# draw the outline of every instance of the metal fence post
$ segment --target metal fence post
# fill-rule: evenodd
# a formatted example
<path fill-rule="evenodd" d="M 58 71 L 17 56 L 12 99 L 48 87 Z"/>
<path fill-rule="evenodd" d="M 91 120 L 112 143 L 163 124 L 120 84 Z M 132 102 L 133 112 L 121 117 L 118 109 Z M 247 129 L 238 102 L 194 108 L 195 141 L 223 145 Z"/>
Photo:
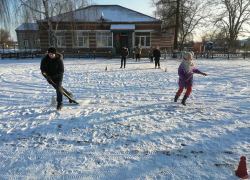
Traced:
<path fill-rule="evenodd" d="M 110 50 L 109 53 L 109 58 L 112 59 L 112 54 Z"/>

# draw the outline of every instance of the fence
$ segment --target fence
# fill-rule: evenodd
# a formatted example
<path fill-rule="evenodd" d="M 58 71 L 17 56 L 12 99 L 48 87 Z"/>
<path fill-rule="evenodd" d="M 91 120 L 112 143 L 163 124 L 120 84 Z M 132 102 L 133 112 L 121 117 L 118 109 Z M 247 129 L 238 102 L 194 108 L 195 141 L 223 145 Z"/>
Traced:
<path fill-rule="evenodd" d="M 225 58 L 229 59 L 234 58 L 241 58 L 245 59 L 246 58 L 250 58 L 250 53 L 243 52 L 241 53 L 233 53 L 229 52 L 225 53 L 217 53 L 211 52 L 207 52 L 205 53 L 194 53 L 194 57 L 197 59 L 198 58 L 213 58 L 211 59 L 218 58 Z"/>
<path fill-rule="evenodd" d="M 226 59 L 235 58 L 241 58 L 245 59 L 246 58 L 250 58 L 250 53 L 246 52 L 236 53 L 226 52 L 228 53 L 211 52 L 199 53 L 201 52 L 197 52 L 195 53 L 194 54 L 194 58 L 212 58 L 210 59 L 219 58 L 228 58 Z M 165 51 L 161 51 L 161 58 L 164 59 L 173 57 L 173 53 L 170 53 Z M 182 53 L 178 52 L 180 53 L 177 53 L 177 57 L 180 58 L 182 58 Z M 148 57 L 151 58 L 152 58 L 152 54 L 149 53 Z"/>
<path fill-rule="evenodd" d="M 98 57 L 104 58 L 111 59 L 113 58 L 112 53 L 111 51 L 103 52 L 79 52 L 79 51 L 75 53 L 68 53 L 62 52 L 64 58 L 68 58 L 89 59 L 94 59 Z M 246 58 L 250 58 L 250 53 L 245 52 L 241 53 L 229 53 L 231 52 L 225 53 L 210 52 L 202 53 L 197 52 L 195 53 L 194 54 L 194 58 L 221 58 L 228 58 L 226 59 L 235 58 L 241 58 L 245 59 Z M 32 58 L 30 59 L 37 58 L 41 58 L 45 56 L 46 55 L 39 52 L 35 52 L 32 51 L 28 52 L 16 52 L 0 53 L 2 61 L 4 59 L 21 59 Z M 173 57 L 173 53 L 168 52 L 166 51 L 162 51 L 161 54 L 161 59 L 165 59 Z M 149 54 L 142 54 L 141 58 L 142 57 L 147 58 L 147 57 L 152 60 L 153 60 L 152 53 L 147 53 Z M 177 53 L 177 58 L 182 58 L 181 53 Z M 134 58 L 134 54 L 129 57 Z M 116 56 L 119 57 L 121 56 Z"/>
<path fill-rule="evenodd" d="M 1 58 L 2 60 L 7 58 L 12 59 L 21 59 L 32 58 L 32 59 L 36 57 L 42 57 L 43 55 L 39 53 L 35 52 L 10 52 L 6 53 L 1 53 L 0 56 L 1 54 Z"/>
<path fill-rule="evenodd" d="M 62 52 L 63 57 L 66 58 L 76 58 L 81 59 L 79 58 L 91 59 L 95 59 L 96 57 L 100 57 L 110 59 L 112 59 L 112 55 L 111 51 L 103 52 L 83 52 L 85 53 L 81 52 L 77 51 L 79 52 L 73 53 L 68 53 Z M 32 51 L 28 52 L 16 52 L 0 53 L 2 61 L 4 59 L 21 59 L 32 58 L 30 59 L 37 58 L 41 58 L 45 56 L 45 54 L 43 54 L 40 52 L 35 52 Z"/>

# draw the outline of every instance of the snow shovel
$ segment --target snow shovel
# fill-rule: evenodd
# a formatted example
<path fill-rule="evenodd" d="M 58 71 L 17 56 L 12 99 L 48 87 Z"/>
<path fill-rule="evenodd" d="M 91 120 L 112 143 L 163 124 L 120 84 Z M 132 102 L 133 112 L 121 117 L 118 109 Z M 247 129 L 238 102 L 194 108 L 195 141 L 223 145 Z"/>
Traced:
<path fill-rule="evenodd" d="M 62 87 L 62 91 L 64 96 L 65 96 L 72 102 L 76 104 L 80 104 L 77 102 L 67 93 L 68 91 Z M 43 75 L 47 80 L 48 81 L 50 82 L 52 86 L 56 89 L 56 85 L 50 77 L 45 73 L 43 73 Z"/>

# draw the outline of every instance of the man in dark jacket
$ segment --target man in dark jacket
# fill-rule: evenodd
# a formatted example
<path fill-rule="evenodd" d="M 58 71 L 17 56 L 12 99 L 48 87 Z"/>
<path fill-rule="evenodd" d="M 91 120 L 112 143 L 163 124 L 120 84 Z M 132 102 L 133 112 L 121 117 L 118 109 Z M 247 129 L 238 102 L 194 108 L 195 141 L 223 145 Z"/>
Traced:
<path fill-rule="evenodd" d="M 161 55 L 160 50 L 158 46 L 157 45 L 153 52 L 153 56 L 155 59 L 155 68 L 157 68 L 157 64 L 159 69 L 160 67 L 160 59 Z"/>
<path fill-rule="evenodd" d="M 126 65 L 126 57 L 129 55 L 128 48 L 125 47 L 127 46 L 124 46 L 121 51 L 121 67 L 119 68 L 122 68 L 124 62 L 124 69 Z"/>
<path fill-rule="evenodd" d="M 48 54 L 43 58 L 40 65 L 40 69 L 44 77 L 47 79 L 48 83 L 52 84 L 51 83 L 51 79 L 56 85 L 57 86 L 52 86 L 56 89 L 57 97 L 57 110 L 61 110 L 62 106 L 62 101 L 63 91 L 69 95 L 70 97 L 74 96 L 68 92 L 64 89 L 62 87 L 62 83 L 64 70 L 64 66 L 63 61 L 62 62 L 63 57 L 61 54 L 57 53 L 55 48 L 51 47 L 48 50 Z"/>

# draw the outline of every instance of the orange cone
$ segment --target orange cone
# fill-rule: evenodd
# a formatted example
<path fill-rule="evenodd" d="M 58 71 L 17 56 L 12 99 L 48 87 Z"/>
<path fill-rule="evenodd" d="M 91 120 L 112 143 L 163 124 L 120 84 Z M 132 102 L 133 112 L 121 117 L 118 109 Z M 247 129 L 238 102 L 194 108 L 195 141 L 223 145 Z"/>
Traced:
<path fill-rule="evenodd" d="M 238 168 L 235 172 L 235 175 L 238 177 L 243 179 L 247 179 L 249 176 L 247 172 L 246 161 L 246 157 L 242 156 L 240 159 L 239 166 L 238 164 Z"/>
<path fill-rule="evenodd" d="M 107 71 L 107 67 L 106 66 L 105 71 Z"/>

